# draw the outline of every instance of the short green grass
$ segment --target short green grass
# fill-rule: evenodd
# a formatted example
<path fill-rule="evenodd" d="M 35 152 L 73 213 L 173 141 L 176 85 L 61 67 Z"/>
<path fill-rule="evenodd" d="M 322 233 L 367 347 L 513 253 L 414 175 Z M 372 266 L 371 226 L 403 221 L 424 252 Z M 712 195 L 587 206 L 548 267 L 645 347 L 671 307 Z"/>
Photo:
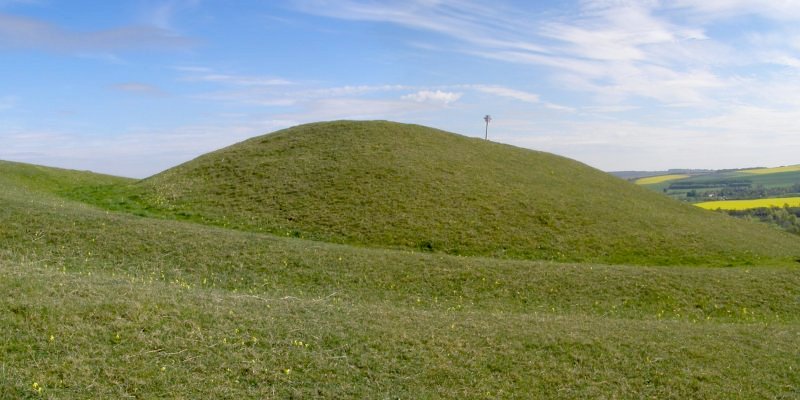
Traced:
<path fill-rule="evenodd" d="M 792 262 L 800 253 L 800 239 L 754 223 L 744 224 L 732 218 L 681 204 L 574 161 L 554 155 L 465 137 L 421 126 L 379 121 L 339 121 L 304 125 L 255 138 L 203 156 L 137 183 L 124 182 L 110 185 L 82 186 L 65 191 L 70 197 L 112 210 L 121 210 L 149 216 L 183 219 L 231 228 L 370 247 L 415 249 L 457 255 L 520 259 L 651 265 L 736 265 Z"/>
<path fill-rule="evenodd" d="M 35 184 L 19 175 L 28 167 L 14 163 L 15 173 L 0 173 L 0 369 L 0 398 L 426 398 L 631 398 L 798 398 L 800 392 L 800 271 L 797 267 L 645 267 L 493 259 L 404 250 L 362 248 L 114 212 L 68 200 L 59 195 L 76 187 L 105 185 L 107 177 L 35 167 L 53 180 L 40 176 Z"/>

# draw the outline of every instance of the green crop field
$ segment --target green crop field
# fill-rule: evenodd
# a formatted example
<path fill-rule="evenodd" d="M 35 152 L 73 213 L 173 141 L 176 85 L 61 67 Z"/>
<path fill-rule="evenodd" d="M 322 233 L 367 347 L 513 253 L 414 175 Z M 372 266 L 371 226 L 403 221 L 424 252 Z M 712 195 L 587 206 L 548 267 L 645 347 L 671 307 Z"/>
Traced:
<path fill-rule="evenodd" d="M 305 138 L 291 130 L 251 140 L 142 181 L 0 161 L 0 398 L 232 398 L 556 398 L 773 398 L 792 399 L 800 395 L 800 239 L 773 229 L 681 204 L 566 159 L 409 126 L 413 135 L 402 137 L 403 125 L 376 123 L 389 134 Z M 465 214 L 456 207 L 427 210 L 432 199 L 478 196 L 451 163 L 463 168 L 469 163 L 451 154 L 441 163 L 402 165 L 409 151 L 441 145 L 474 153 L 468 175 L 474 175 L 488 197 L 463 201 L 477 209 Z M 644 239 L 608 245 L 593 221 L 608 222 L 619 219 L 613 228 Z M 566 251 L 565 261 L 555 262 L 550 252 L 525 252 L 520 237 L 534 233 L 539 241 Z M 415 186 L 420 202 L 384 210 L 378 203 L 408 198 L 401 183 Z M 546 217 L 530 227 L 500 223 L 518 211 Z M 386 235 L 378 234 L 379 212 L 398 212 Z M 435 243 L 441 232 L 443 246 L 418 247 L 416 227 Z M 369 124 L 336 123 L 337 132 L 375 128 Z M 366 211 L 359 217 L 344 215 L 358 209 L 345 207 L 353 200 Z M 400 153 L 386 152 L 384 141 L 400 147 Z M 467 232 L 449 238 L 446 233 L 457 228 Z M 446 224 L 447 218 L 464 218 L 461 224 Z M 380 155 L 387 168 L 375 169 Z M 314 198 L 308 189 L 323 191 Z M 478 245 L 472 235 L 489 243 Z"/>

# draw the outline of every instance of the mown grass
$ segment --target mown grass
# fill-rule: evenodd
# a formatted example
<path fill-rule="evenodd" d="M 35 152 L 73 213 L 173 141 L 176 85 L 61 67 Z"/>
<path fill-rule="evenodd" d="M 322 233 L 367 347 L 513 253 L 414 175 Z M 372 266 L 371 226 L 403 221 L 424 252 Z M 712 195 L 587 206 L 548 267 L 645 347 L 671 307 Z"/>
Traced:
<path fill-rule="evenodd" d="M 800 197 L 788 197 L 784 198 L 769 198 L 745 200 L 734 200 L 714 201 L 695 203 L 694 205 L 705 209 L 712 210 L 720 209 L 727 210 L 742 210 L 758 208 L 783 207 L 787 205 L 791 207 L 800 207 Z"/>
<path fill-rule="evenodd" d="M 795 267 L 652 267 L 573 264 L 457 256 L 405 250 L 359 248 L 107 211 L 60 198 L 56 189 L 22 184 L 8 174 L 0 174 L 0 328 L 0 398 L 689 398 L 797 398 L 800 394 L 800 271 Z M 85 174 L 79 184 L 99 178 Z"/>
<path fill-rule="evenodd" d="M 501 258 L 645 265 L 738 265 L 792 262 L 800 253 L 800 242 L 797 238 L 754 223 L 746 223 L 679 203 L 569 159 L 543 153 L 456 135 L 420 126 L 377 121 L 367 122 L 342 121 L 304 125 L 255 138 L 204 156 L 137 183 L 85 186 L 63 191 L 73 198 L 109 209 L 173 219 L 182 219 L 236 229 L 370 247 L 415 249 L 447 254 Z"/>
<path fill-rule="evenodd" d="M 6 398 L 564 398 L 795 398 L 798 394 L 798 325 L 641 320 L 553 313 L 456 312 L 383 304 L 355 303 L 334 298 L 255 298 L 215 289 L 183 289 L 168 283 L 133 283 L 101 273 L 90 276 L 53 271 L 21 263 L 13 267 L 4 264 L 0 287 L 7 296 L 0 319 L 1 347 L 0 390 Z"/>

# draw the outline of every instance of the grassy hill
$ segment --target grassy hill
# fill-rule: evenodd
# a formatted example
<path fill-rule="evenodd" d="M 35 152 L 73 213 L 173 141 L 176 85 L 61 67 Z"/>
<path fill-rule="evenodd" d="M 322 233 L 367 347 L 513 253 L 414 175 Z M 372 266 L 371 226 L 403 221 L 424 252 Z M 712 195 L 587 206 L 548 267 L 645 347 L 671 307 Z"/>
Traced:
<path fill-rule="evenodd" d="M 362 248 L 109 211 L 63 198 L 78 188 L 130 184 L 130 180 L 13 163 L 0 163 L 0 324 L 0 399 L 128 398 L 536 398 L 559 399 L 588 398 L 797 398 L 800 394 L 800 275 L 797 267 L 764 266 L 723 268 L 615 266 L 467 257 L 396 250 Z"/>
<path fill-rule="evenodd" d="M 800 240 L 760 225 L 744 223 L 673 201 L 572 160 L 549 154 L 462 136 L 420 126 L 385 122 L 356 122 L 340 121 L 303 125 L 256 138 L 210 153 L 135 184 L 100 185 L 71 192 L 71 196 L 109 208 L 192 220 L 226 227 L 340 243 L 508 258 L 643 264 L 697 264 L 732 265 L 792 260 L 800 254 Z"/>

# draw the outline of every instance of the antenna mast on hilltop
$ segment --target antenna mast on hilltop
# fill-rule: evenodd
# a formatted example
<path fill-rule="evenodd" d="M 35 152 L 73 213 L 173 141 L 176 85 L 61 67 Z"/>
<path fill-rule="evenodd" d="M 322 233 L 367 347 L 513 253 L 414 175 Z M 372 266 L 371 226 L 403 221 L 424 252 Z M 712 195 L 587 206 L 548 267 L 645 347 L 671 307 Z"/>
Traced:
<path fill-rule="evenodd" d="M 491 116 L 487 114 L 483 119 L 484 119 L 486 123 L 485 134 L 485 140 L 488 140 L 488 128 L 489 122 L 493 121 Z"/>

